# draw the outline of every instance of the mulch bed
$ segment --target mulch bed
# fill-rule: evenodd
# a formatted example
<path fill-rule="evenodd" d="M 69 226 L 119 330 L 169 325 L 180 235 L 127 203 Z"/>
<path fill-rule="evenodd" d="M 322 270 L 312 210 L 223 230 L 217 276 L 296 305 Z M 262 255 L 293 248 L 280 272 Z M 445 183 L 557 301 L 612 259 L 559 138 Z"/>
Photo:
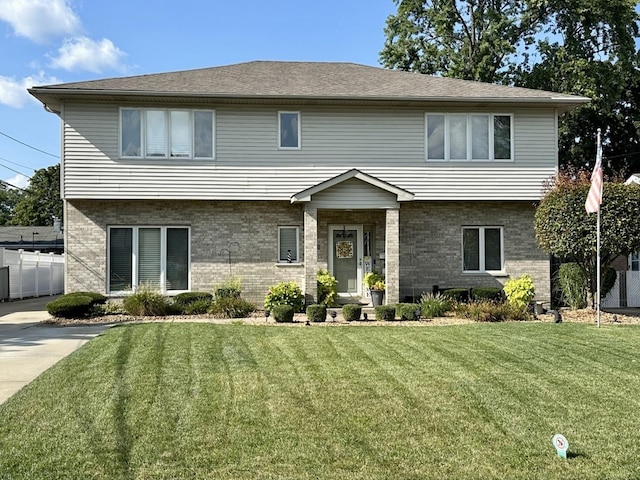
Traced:
<path fill-rule="evenodd" d="M 70 319 L 56 318 L 52 317 L 42 323 L 64 326 L 74 326 L 96 324 L 149 323 L 156 322 L 192 322 L 226 324 L 279 325 L 292 325 L 291 323 L 277 323 L 271 318 L 265 319 L 264 312 L 258 311 L 249 317 L 240 319 L 222 319 L 207 315 L 188 315 L 149 317 L 122 315 L 112 315 L 86 318 Z M 327 322 L 311 323 L 311 325 L 341 326 L 348 325 L 374 325 L 431 326 L 451 325 L 475 323 L 471 320 L 453 316 L 440 317 L 431 319 L 422 319 L 418 321 L 389 321 L 381 322 L 373 320 L 352 322 L 345 322 L 340 315 L 334 320 L 327 316 Z M 596 323 L 596 313 L 593 309 L 572 310 L 561 310 L 562 322 Z M 640 324 L 640 309 L 637 316 L 618 313 L 601 312 L 601 324 Z M 294 318 L 294 325 L 306 326 L 308 322 L 305 314 L 296 314 Z M 548 314 L 539 315 L 537 322 L 552 322 L 556 319 L 553 314 Z"/>

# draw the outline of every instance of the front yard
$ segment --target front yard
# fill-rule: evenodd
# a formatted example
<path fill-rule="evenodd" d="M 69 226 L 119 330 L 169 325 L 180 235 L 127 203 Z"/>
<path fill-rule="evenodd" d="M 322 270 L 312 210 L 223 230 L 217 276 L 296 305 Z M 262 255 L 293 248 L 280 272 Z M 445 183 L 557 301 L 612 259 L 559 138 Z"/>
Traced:
<path fill-rule="evenodd" d="M 220 479 L 290 478 L 295 479 L 520 478 L 639 478 L 637 452 L 640 448 L 640 379 L 637 356 L 640 347 L 640 331 L 637 326 L 535 323 L 515 323 L 454 325 L 429 328 L 403 326 L 334 328 L 180 323 L 131 324 L 115 327 L 55 366 L 0 407 L 0 479 L 84 478 L 89 479 L 213 478 Z M 550 440 L 555 433 L 563 433 L 570 443 L 568 460 L 558 458 Z"/>

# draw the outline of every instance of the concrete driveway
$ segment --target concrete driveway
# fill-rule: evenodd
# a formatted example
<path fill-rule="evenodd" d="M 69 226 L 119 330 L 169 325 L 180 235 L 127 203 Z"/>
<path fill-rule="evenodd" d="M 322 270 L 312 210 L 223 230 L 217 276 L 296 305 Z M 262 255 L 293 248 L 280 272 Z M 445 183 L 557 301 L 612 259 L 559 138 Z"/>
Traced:
<path fill-rule="evenodd" d="M 47 303 L 57 297 L 42 297 L 31 299 L 0 303 L 0 405 L 54 364 L 80 347 L 86 342 L 108 329 L 108 325 L 72 326 L 58 326 L 39 323 L 49 317 L 45 307 Z"/>

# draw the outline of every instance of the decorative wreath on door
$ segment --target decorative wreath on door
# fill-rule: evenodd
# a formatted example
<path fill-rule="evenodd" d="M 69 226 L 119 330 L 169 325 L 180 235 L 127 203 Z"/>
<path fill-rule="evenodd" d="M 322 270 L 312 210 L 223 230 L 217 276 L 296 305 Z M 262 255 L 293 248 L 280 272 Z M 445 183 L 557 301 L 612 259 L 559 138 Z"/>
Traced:
<path fill-rule="evenodd" d="M 339 259 L 347 259 L 353 257 L 353 242 L 349 241 L 340 241 L 336 243 L 336 257 Z"/>

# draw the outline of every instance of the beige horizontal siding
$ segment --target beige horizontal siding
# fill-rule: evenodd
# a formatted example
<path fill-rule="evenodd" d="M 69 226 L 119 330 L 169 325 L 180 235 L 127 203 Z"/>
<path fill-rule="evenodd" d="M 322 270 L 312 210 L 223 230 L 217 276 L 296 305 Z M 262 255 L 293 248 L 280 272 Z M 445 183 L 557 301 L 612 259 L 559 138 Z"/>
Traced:
<path fill-rule="evenodd" d="M 533 200 L 541 198 L 542 182 L 554 174 L 557 161 L 555 125 L 555 112 L 550 109 L 514 110 L 514 144 L 516 158 L 514 162 L 426 162 L 424 156 L 424 109 L 377 109 L 285 108 L 301 112 L 302 149 L 293 151 L 277 149 L 277 108 L 212 106 L 216 112 L 216 160 L 136 159 L 120 159 L 118 155 L 118 105 L 69 105 L 64 109 L 64 198 L 126 199 L 145 198 L 255 200 L 265 199 L 288 200 L 292 195 L 351 169 L 355 168 L 414 193 L 416 200 Z"/>

